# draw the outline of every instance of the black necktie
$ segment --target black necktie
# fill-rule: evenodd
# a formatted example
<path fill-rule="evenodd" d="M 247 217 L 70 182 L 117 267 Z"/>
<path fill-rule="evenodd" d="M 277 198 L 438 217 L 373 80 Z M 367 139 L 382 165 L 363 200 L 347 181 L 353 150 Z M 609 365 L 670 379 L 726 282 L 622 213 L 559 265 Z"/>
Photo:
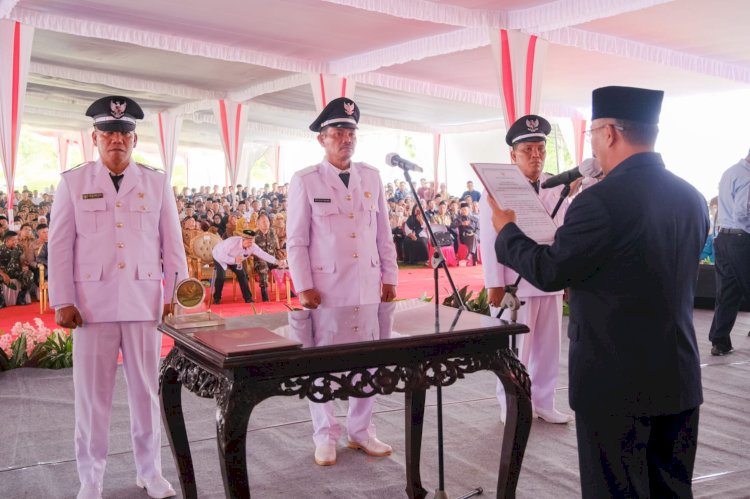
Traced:
<path fill-rule="evenodd" d="M 116 191 L 119 191 L 119 186 L 124 174 L 119 174 L 121 175 L 110 175 L 111 178 L 115 187 Z"/>
<path fill-rule="evenodd" d="M 339 176 L 346 187 L 348 188 L 349 179 L 350 177 L 350 173 L 348 172 L 343 172 L 339 174 Z"/>
<path fill-rule="evenodd" d="M 536 193 L 538 194 L 540 189 L 540 180 L 536 180 L 538 181 L 530 182 Z"/>

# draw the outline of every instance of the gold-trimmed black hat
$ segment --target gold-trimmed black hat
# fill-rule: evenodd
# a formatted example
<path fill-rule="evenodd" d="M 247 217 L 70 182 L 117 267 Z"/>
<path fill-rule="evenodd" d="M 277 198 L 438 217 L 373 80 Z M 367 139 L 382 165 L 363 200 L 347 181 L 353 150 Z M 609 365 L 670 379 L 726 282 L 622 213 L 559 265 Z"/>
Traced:
<path fill-rule="evenodd" d="M 140 106 L 133 100 L 127 97 L 121 96 L 109 96 L 98 99 L 90 105 L 85 114 L 94 119 L 94 127 L 102 131 L 113 131 L 128 132 L 136 129 L 136 119 L 143 119 L 144 114 Z"/>
<path fill-rule="evenodd" d="M 354 101 L 346 97 L 341 97 L 333 100 L 328 103 L 313 123 L 309 127 L 312 132 L 319 132 L 324 128 L 329 126 L 339 128 L 345 128 L 356 129 L 359 120 L 360 114 L 359 108 Z"/>
<path fill-rule="evenodd" d="M 249 230 L 243 230 L 242 236 L 240 237 L 247 238 L 253 238 L 256 236 L 256 232 L 248 229 Z"/>
<path fill-rule="evenodd" d="M 592 94 L 592 120 L 603 118 L 621 119 L 640 123 L 656 125 L 659 121 L 664 92 L 659 90 L 655 90 L 633 87 L 609 86 L 595 89 Z"/>
<path fill-rule="evenodd" d="M 551 130 L 551 124 L 544 118 L 537 115 L 527 115 L 516 120 L 508 130 L 505 138 L 507 145 L 511 146 L 514 144 L 524 142 L 538 142 L 545 141 Z"/>

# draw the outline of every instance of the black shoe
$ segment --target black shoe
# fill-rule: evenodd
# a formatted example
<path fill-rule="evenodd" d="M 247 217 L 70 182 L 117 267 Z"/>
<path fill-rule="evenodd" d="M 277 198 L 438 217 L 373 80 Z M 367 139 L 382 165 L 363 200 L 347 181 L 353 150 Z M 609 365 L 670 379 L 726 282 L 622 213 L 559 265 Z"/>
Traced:
<path fill-rule="evenodd" d="M 245 303 L 254 303 L 254 299 L 252 297 L 250 298 L 245 300 Z"/>
<path fill-rule="evenodd" d="M 723 356 L 728 354 L 732 352 L 733 350 L 734 349 L 730 346 L 713 345 L 711 351 L 711 355 L 714 356 Z"/>
<path fill-rule="evenodd" d="M 27 304 L 25 299 L 24 299 L 22 295 L 19 295 L 16 301 L 16 305 L 18 306 L 22 306 Z"/>
<path fill-rule="evenodd" d="M 213 305 L 219 305 L 220 303 L 220 299 L 214 299 L 213 301 Z"/>
<path fill-rule="evenodd" d="M 269 298 L 266 290 L 267 289 L 261 288 L 261 293 L 262 301 L 264 302 L 268 302 L 269 300 Z"/>

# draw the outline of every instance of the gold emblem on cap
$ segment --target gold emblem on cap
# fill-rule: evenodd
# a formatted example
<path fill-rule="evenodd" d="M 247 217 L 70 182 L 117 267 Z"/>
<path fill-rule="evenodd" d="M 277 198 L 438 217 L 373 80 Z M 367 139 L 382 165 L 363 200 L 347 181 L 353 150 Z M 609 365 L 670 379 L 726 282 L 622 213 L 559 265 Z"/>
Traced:
<path fill-rule="evenodd" d="M 364 194 L 365 198 L 371 198 L 372 196 L 371 192 L 367 191 Z"/>
<path fill-rule="evenodd" d="M 127 105 L 126 101 L 119 101 L 111 100 L 110 103 L 111 114 L 113 117 L 118 119 L 124 116 Z"/>
<path fill-rule="evenodd" d="M 145 193 L 143 192 L 139 192 L 138 195 L 139 198 L 143 199 L 145 197 Z"/>
<path fill-rule="evenodd" d="M 344 110 L 346 114 L 350 116 L 354 113 L 355 108 L 353 102 L 350 102 L 346 103 L 345 101 L 344 106 Z"/>
<path fill-rule="evenodd" d="M 538 119 L 534 120 L 527 119 L 526 121 L 526 125 L 529 131 L 532 132 L 536 132 L 539 128 L 539 121 Z"/>

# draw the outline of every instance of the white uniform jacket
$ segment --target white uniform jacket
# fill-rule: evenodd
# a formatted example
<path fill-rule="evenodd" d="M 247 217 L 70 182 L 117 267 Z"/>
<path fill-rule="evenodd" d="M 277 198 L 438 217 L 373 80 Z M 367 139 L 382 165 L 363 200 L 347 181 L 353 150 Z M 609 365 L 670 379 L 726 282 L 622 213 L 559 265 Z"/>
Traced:
<path fill-rule="evenodd" d="M 326 160 L 298 172 L 291 179 L 288 199 L 287 240 L 288 262 L 295 288 L 301 292 L 314 288 L 321 294 L 321 306 L 339 306 L 380 302 L 380 283 L 396 285 L 398 271 L 395 248 L 390 227 L 383 186 L 377 169 L 364 163 L 351 163 L 348 189 L 343 183 L 336 168 Z"/>
<path fill-rule="evenodd" d="M 99 159 L 63 173 L 53 204 L 49 243 L 49 296 L 52 309 L 72 304 L 78 308 L 85 323 L 134 321 L 160 321 L 162 314 L 162 304 L 171 300 L 175 279 L 181 280 L 189 277 L 174 195 L 164 173 L 131 161 L 125 171 L 117 192 L 107 169 Z"/>
<path fill-rule="evenodd" d="M 510 268 L 497 263 L 494 246 L 497 235 L 492 223 L 492 211 L 487 201 L 487 196 L 482 196 L 479 202 L 480 206 L 479 228 L 480 232 L 480 245 L 484 278 L 486 288 L 504 287 L 515 283 L 518 274 Z M 554 210 L 564 186 L 560 185 L 556 187 L 547 189 L 540 189 L 539 197 L 549 214 Z M 534 287 L 522 278 L 518 289 L 517 296 L 522 297 L 540 296 L 562 294 L 564 291 L 545 292 Z M 555 217 L 555 221 L 558 226 L 562 225 L 567 208 L 569 204 L 569 199 L 565 199 Z M 540 179 L 542 183 L 552 176 L 543 172 Z M 529 189 L 533 191 L 533 187 L 529 184 Z"/>

